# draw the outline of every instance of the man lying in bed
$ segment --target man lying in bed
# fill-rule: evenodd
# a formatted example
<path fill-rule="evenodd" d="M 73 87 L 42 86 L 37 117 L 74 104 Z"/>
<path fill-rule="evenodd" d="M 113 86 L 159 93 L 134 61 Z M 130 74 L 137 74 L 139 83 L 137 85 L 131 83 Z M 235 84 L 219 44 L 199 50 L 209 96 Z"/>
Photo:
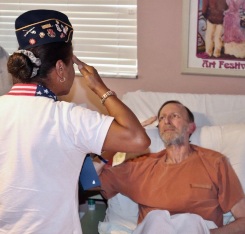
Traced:
<path fill-rule="evenodd" d="M 209 233 L 209 229 L 211 234 L 220 233 L 245 233 L 245 197 L 240 183 L 235 173 L 226 157 L 217 152 L 190 144 L 189 139 L 191 135 L 195 130 L 194 116 L 188 108 L 176 101 L 170 101 L 163 104 L 158 113 L 159 126 L 158 126 L 160 135 L 165 145 L 166 149 L 160 152 L 152 154 L 148 154 L 125 162 L 115 167 L 104 167 L 100 175 L 102 195 L 108 199 L 119 193 L 129 197 L 134 201 L 139 204 L 139 212 L 138 225 L 133 234 L 154 233 Z M 231 211 L 236 220 L 228 225 L 223 226 L 223 213 Z M 203 220 L 208 220 L 213 222 L 206 222 Z"/>

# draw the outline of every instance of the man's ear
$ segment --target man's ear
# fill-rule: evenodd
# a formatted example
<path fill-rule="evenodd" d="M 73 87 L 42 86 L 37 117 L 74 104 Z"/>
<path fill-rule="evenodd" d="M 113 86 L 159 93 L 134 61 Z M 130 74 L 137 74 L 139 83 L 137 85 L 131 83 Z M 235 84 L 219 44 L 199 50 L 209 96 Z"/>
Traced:
<path fill-rule="evenodd" d="M 189 123 L 189 129 L 191 135 L 195 130 L 196 128 L 196 125 L 193 121 L 192 123 Z"/>

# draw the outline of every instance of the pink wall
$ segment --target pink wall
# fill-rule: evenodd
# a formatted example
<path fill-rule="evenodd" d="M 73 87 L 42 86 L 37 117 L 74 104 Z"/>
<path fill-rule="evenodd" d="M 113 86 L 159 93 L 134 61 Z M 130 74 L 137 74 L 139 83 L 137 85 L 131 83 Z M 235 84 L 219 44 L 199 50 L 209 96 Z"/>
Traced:
<path fill-rule="evenodd" d="M 104 81 L 109 88 L 115 91 L 120 98 L 125 92 L 139 90 L 153 91 L 196 93 L 223 94 L 245 94 L 245 78 L 209 76 L 191 75 L 181 75 L 181 41 L 182 7 L 182 1 L 172 0 L 138 0 L 138 79 L 119 79 L 105 78 Z M 75 82 L 69 95 L 63 97 L 63 99 L 79 103 L 86 103 L 89 108 L 105 112 L 98 99 L 86 86 L 81 78 L 76 78 Z"/>

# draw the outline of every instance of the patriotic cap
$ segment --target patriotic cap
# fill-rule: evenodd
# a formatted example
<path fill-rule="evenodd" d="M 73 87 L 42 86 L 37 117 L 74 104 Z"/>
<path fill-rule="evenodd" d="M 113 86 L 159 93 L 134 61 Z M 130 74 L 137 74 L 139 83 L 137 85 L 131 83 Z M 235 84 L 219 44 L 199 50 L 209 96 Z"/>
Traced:
<path fill-rule="evenodd" d="M 15 23 L 15 27 L 16 35 L 19 45 L 19 49 L 26 49 L 41 45 L 50 43 L 55 42 L 67 42 L 65 43 L 71 42 L 73 34 L 73 28 L 67 16 L 59 11 L 51 10 L 40 9 L 38 10 L 31 10 L 26 12 L 22 14 L 16 19 Z"/>

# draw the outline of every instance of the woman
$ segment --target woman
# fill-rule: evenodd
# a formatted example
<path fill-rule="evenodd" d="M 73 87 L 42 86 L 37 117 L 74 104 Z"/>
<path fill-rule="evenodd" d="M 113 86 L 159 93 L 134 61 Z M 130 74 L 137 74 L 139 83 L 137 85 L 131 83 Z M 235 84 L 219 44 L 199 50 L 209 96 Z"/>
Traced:
<path fill-rule="evenodd" d="M 11 55 L 8 62 L 8 69 L 14 80 L 14 85 L 10 92 L 0 98 L 0 122 L 5 124 L 0 124 L 0 232 L 7 233 L 40 233 L 44 234 L 55 233 L 82 233 L 79 220 L 77 195 L 79 174 L 86 154 L 91 152 L 99 154 L 103 151 L 119 151 L 138 152 L 143 150 L 149 146 L 150 141 L 141 125 L 135 116 L 116 96 L 103 82 L 95 69 L 80 61 L 73 53 L 71 40 L 73 29 L 66 15 L 60 12 L 49 10 L 33 10 L 20 15 L 15 21 L 16 34 L 20 49 Z M 75 76 L 73 64 L 77 64 L 89 88 L 100 97 L 110 116 L 106 116 L 71 103 L 57 101 L 57 96 L 67 94 L 70 90 Z"/>

